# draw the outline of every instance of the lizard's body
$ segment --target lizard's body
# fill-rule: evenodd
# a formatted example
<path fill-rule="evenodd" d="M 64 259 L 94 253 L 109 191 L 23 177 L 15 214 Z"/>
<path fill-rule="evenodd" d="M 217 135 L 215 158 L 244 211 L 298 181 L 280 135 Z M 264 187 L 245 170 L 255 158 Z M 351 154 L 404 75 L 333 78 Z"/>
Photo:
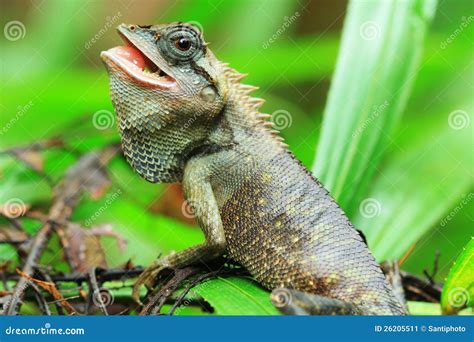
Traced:
<path fill-rule="evenodd" d="M 194 29 L 185 24 L 156 26 L 144 28 L 120 26 L 119 31 L 133 44 L 176 83 L 167 83 L 161 80 L 147 83 L 133 72 L 124 72 L 125 65 L 116 59 L 123 51 L 103 54 L 111 77 L 112 98 L 118 115 L 125 155 L 133 167 L 145 178 L 151 181 L 182 181 L 185 194 L 206 237 L 204 244 L 161 258 L 143 276 L 140 282 L 154 277 L 164 268 L 174 268 L 211 259 L 225 252 L 245 267 L 261 284 L 269 289 L 288 288 L 296 303 L 307 294 L 314 306 L 304 311 L 314 313 L 377 314 L 405 314 L 404 310 L 394 295 L 378 265 L 358 233 L 325 189 L 292 155 L 258 109 L 263 101 L 250 97 L 249 93 L 253 88 L 240 83 L 241 75 L 219 62 L 196 38 Z M 174 31 L 197 45 L 201 50 L 183 59 L 177 49 L 177 61 L 169 61 L 175 52 L 169 52 L 175 43 Z M 149 37 L 158 37 L 155 47 L 145 43 Z M 141 61 L 132 49 L 128 61 Z M 171 42 L 171 47 L 162 45 Z"/>

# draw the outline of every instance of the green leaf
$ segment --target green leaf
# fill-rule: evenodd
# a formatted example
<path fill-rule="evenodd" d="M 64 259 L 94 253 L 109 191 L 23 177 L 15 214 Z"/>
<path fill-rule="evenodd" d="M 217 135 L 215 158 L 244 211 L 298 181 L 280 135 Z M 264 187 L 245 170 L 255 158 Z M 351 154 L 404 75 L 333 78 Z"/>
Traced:
<path fill-rule="evenodd" d="M 215 310 L 216 314 L 221 315 L 279 315 L 278 310 L 271 304 L 269 292 L 265 290 L 249 277 L 244 278 L 238 277 L 230 277 L 228 278 L 218 278 L 207 281 L 196 286 L 193 290 L 205 299 Z"/>
<path fill-rule="evenodd" d="M 466 307 L 470 307 L 474 306 L 474 237 L 472 237 L 468 244 L 463 250 L 453 265 L 450 271 L 442 292 L 441 303 L 444 314 L 454 314 Z M 471 197 L 474 197 L 474 193 L 470 193 Z"/>
<path fill-rule="evenodd" d="M 421 302 L 411 301 L 407 302 L 410 315 L 440 315 L 441 313 L 440 307 L 437 303 Z"/>
<path fill-rule="evenodd" d="M 357 228 L 363 230 L 367 238 L 369 246 L 379 261 L 399 258 L 434 225 L 442 220 L 443 215 L 448 215 L 449 208 L 462 206 L 462 196 L 467 194 L 472 183 L 470 174 L 472 157 L 465 151 L 472 150 L 471 128 L 467 127 L 463 129 L 456 130 L 448 125 L 448 114 L 445 114 L 444 128 L 428 131 L 428 139 L 417 142 L 410 140 L 400 147 L 401 152 L 392 154 L 382 169 L 379 177 L 374 180 L 372 188 L 365 199 L 360 202 L 359 209 L 355 214 L 352 221 Z M 419 129 L 428 129 L 423 125 L 418 125 Z M 449 243 L 449 233 L 445 233 L 446 237 Z M 473 110 L 470 106 L 468 111 Z"/>
<path fill-rule="evenodd" d="M 342 43 L 325 111 L 321 136 L 313 169 L 316 175 L 331 192 L 341 206 L 346 209 L 352 201 L 366 191 L 368 184 L 367 180 L 371 178 L 389 138 L 406 104 L 419 63 L 426 31 L 435 11 L 436 0 L 400 1 L 393 0 L 374 3 L 355 0 L 350 3 L 343 31 Z"/>

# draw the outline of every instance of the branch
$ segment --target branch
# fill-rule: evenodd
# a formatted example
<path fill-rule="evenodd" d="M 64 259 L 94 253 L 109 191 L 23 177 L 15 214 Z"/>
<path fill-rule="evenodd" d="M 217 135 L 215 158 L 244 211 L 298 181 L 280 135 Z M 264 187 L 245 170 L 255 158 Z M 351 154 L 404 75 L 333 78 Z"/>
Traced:
<path fill-rule="evenodd" d="M 53 203 L 49 212 L 47 222 L 40 229 L 32 242 L 32 247 L 21 272 L 28 276 L 32 276 L 37 263 L 44 250 L 46 245 L 59 222 L 64 222 L 68 221 L 82 194 L 87 190 L 96 185 L 93 176 L 102 170 L 107 162 L 118 152 L 118 146 L 112 146 L 98 152 L 92 152 L 87 154 L 80 158 L 76 164 L 69 168 L 64 179 L 55 189 Z M 5 311 L 6 315 L 15 315 L 18 311 L 21 305 L 25 290 L 28 286 L 28 279 L 25 277 L 21 277 L 15 287 L 12 299 L 6 306 Z"/>

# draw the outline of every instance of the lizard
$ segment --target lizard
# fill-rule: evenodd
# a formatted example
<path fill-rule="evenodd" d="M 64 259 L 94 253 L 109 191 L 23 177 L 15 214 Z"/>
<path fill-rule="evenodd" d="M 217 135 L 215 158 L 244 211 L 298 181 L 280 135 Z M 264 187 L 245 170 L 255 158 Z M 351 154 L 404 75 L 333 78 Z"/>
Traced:
<path fill-rule="evenodd" d="M 408 314 L 398 300 L 375 259 L 360 235 L 327 190 L 295 157 L 273 126 L 269 115 L 259 111 L 264 101 L 249 94 L 257 88 L 240 82 L 245 76 L 218 59 L 208 47 L 199 29 L 191 24 L 178 22 L 146 26 L 121 24 L 117 29 L 125 44 L 102 52 L 101 56 L 109 75 L 111 99 L 115 110 L 124 154 L 131 167 L 142 177 L 152 183 L 181 183 L 187 200 L 205 237 L 204 243 L 160 257 L 141 274 L 134 286 L 133 297 L 139 302 L 138 289 L 143 285 L 152 285 L 157 276 L 165 269 L 177 269 L 194 264 L 205 263 L 225 254 L 245 267 L 260 284 L 271 291 L 274 303 L 282 312 L 296 314 L 395 315 Z"/>

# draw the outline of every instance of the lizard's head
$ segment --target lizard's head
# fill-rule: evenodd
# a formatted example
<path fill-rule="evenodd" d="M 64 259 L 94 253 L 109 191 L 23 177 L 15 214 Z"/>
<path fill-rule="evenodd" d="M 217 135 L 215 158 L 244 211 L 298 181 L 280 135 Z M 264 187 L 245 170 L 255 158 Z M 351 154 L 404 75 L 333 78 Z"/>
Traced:
<path fill-rule="evenodd" d="M 110 77 L 111 96 L 117 115 L 124 153 L 131 166 L 144 178 L 152 182 L 172 182 L 181 180 L 184 162 L 192 151 L 204 144 L 224 107 L 227 95 L 219 63 L 212 53 L 207 49 L 200 32 L 192 25 L 178 23 L 174 24 L 149 26 L 126 25 L 122 24 L 117 29 L 126 44 L 101 53 Z"/>

